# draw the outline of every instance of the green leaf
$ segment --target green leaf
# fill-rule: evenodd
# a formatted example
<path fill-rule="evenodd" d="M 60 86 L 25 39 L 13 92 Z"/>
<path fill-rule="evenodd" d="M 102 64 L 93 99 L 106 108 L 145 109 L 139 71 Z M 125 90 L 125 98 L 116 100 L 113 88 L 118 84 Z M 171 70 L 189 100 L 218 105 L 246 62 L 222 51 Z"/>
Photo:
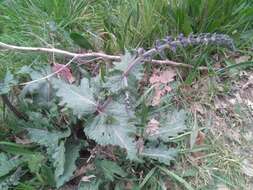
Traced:
<path fill-rule="evenodd" d="M 81 148 L 81 144 L 76 142 L 74 142 L 70 140 L 68 140 L 65 144 L 65 159 L 64 170 L 63 174 L 58 177 L 58 179 L 56 179 L 56 186 L 59 187 L 63 185 L 66 182 L 70 180 L 73 174 L 76 169 L 76 165 L 75 163 L 79 156 L 79 152 Z"/>
<path fill-rule="evenodd" d="M 61 141 L 59 146 L 55 148 L 54 153 L 52 155 L 53 161 L 53 165 L 55 169 L 55 177 L 57 183 L 58 177 L 62 175 L 64 171 L 65 159 L 65 152 L 64 141 Z M 59 187 L 58 184 L 57 187 Z"/>
<path fill-rule="evenodd" d="M 28 163 L 28 168 L 31 170 L 29 171 L 33 173 L 37 173 L 39 172 L 42 165 L 42 162 L 45 158 L 42 154 L 38 153 L 34 153 L 33 155 L 25 156 L 24 160 Z"/>
<path fill-rule="evenodd" d="M 134 57 L 130 52 L 126 51 L 125 55 L 121 56 L 121 62 L 115 62 L 113 63 L 115 66 L 114 68 L 115 70 L 124 71 L 122 72 L 126 71 L 126 70 L 131 62 L 135 59 L 135 55 Z"/>
<path fill-rule="evenodd" d="M 118 72 L 113 72 L 115 73 L 111 73 L 111 76 L 107 76 L 106 78 L 106 82 L 103 85 L 104 88 L 108 88 L 112 93 L 116 93 L 120 91 L 125 89 L 125 87 L 124 82 L 122 78 L 122 74 Z"/>
<path fill-rule="evenodd" d="M 99 187 L 102 182 L 99 180 L 93 180 L 90 182 L 81 182 L 79 186 L 78 190 L 99 190 Z"/>
<path fill-rule="evenodd" d="M 186 122 L 185 124 L 186 116 L 186 112 L 183 110 L 179 110 L 181 111 L 173 111 L 172 113 L 168 113 L 166 119 L 161 124 L 162 126 L 158 128 L 156 132 L 154 134 L 150 135 L 147 136 L 148 139 L 153 140 L 161 139 L 165 142 L 169 142 L 170 141 L 170 137 L 174 137 L 178 135 L 178 133 L 183 133 L 186 128 Z"/>
<path fill-rule="evenodd" d="M 18 185 L 20 178 L 23 174 L 23 170 L 22 172 L 21 168 L 18 168 L 15 172 L 8 176 L 1 178 L 0 179 L 0 189 L 3 190 L 7 190 L 11 189 L 11 187 Z"/>
<path fill-rule="evenodd" d="M 61 98 L 60 106 L 61 105 L 65 105 L 74 111 L 72 112 L 80 118 L 82 115 L 92 113 L 96 111 L 96 109 L 97 105 L 93 96 L 93 94 L 92 90 L 89 86 L 89 80 L 85 78 L 81 80 L 81 85 L 77 87 L 77 86 L 69 84 L 57 79 L 53 80 L 53 84 L 54 88 L 58 89 L 56 95 Z"/>
<path fill-rule="evenodd" d="M 130 159 L 136 159 L 136 151 L 137 153 L 136 147 L 135 138 L 130 136 L 131 134 L 135 134 L 136 130 L 135 126 L 129 123 L 130 116 L 126 113 L 124 105 L 119 104 L 116 102 L 111 102 L 107 107 L 104 112 L 95 117 L 92 122 L 88 123 L 84 130 L 85 134 L 90 138 L 94 140 L 101 145 L 116 145 L 127 150 L 129 160 Z"/>
<path fill-rule="evenodd" d="M 127 173 L 118 165 L 114 162 L 107 160 L 99 160 L 96 162 L 96 166 L 101 169 L 106 179 L 111 180 L 109 181 L 113 181 L 115 177 L 115 176 L 126 177 L 127 175 Z"/>
<path fill-rule="evenodd" d="M 120 70 L 119 71 L 125 72 L 133 61 L 136 59 L 136 55 L 132 55 L 129 51 L 126 51 L 125 55 L 121 56 L 121 62 L 116 62 L 112 63 L 116 66 L 112 69 L 116 70 Z M 131 71 L 130 74 L 135 76 L 136 78 L 136 79 L 140 80 L 142 78 L 143 74 L 143 68 L 142 64 L 139 63 L 141 62 L 138 62 Z"/>
<path fill-rule="evenodd" d="M 3 82 L 4 83 L 0 83 L 0 94 L 6 94 L 10 91 L 12 86 L 17 84 L 17 82 L 14 78 L 14 75 L 8 70 L 5 76 L 5 78 Z"/>
<path fill-rule="evenodd" d="M 28 131 L 28 136 L 30 137 L 31 141 L 47 147 L 54 145 L 57 145 L 59 140 L 63 138 L 64 138 L 68 137 L 71 133 L 71 131 L 69 129 L 64 131 L 56 131 L 54 130 L 50 131 L 46 130 L 29 128 Z"/>
<path fill-rule="evenodd" d="M 165 164 L 170 165 L 170 161 L 173 160 L 175 160 L 175 156 L 176 156 L 178 151 L 176 149 L 172 148 L 168 148 L 165 146 L 160 146 L 156 147 L 152 147 L 144 148 L 144 150 L 139 154 L 142 156 L 150 158 L 158 161 Z"/>
<path fill-rule="evenodd" d="M 18 167 L 23 161 L 21 159 L 17 158 L 13 159 L 9 159 L 4 153 L 0 153 L 0 177 L 2 177 L 6 175 L 10 172 Z"/>
<path fill-rule="evenodd" d="M 26 147 L 23 145 L 18 144 L 14 143 L 1 141 L 0 144 L 0 149 L 4 150 L 6 152 L 16 155 L 21 155 L 23 156 L 19 159 L 22 160 L 24 161 L 22 162 L 27 162 L 29 170 L 34 173 L 38 173 L 41 166 L 42 161 L 44 160 L 44 156 L 41 153 L 30 150 Z"/>
<path fill-rule="evenodd" d="M 89 41 L 86 37 L 78 33 L 74 33 L 74 32 L 70 34 L 70 38 L 74 41 L 74 43 L 80 46 L 80 47 L 88 50 L 93 49 L 93 47 Z"/>
<path fill-rule="evenodd" d="M 45 185 L 55 186 L 55 180 L 53 172 L 51 167 L 45 166 L 47 165 L 42 165 L 41 170 L 41 174 L 43 181 L 47 184 Z"/>
<path fill-rule="evenodd" d="M 28 95 L 32 95 L 32 99 L 35 103 L 43 105 L 47 104 L 53 99 L 53 95 L 54 91 L 52 89 L 50 82 L 47 80 L 40 80 L 42 81 L 38 81 L 35 83 L 27 84 L 23 89 L 20 95 L 20 98 L 24 98 Z M 33 70 L 29 69 L 31 70 L 29 74 L 32 80 L 37 80 L 46 76 L 50 74 L 51 72 L 50 67 L 44 67 L 46 68 L 41 68 L 40 71 Z"/>

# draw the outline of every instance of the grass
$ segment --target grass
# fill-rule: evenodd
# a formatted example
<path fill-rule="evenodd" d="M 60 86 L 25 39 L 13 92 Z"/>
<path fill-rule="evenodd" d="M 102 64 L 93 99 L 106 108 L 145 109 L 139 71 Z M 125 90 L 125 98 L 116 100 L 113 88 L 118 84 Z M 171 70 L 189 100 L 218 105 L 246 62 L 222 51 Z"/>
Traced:
<path fill-rule="evenodd" d="M 72 51 L 80 51 L 79 47 L 71 40 L 71 33 L 77 33 L 83 35 L 92 45 L 95 50 L 115 54 L 121 53 L 126 49 L 141 47 L 148 48 L 153 46 L 155 41 L 168 35 L 176 36 L 180 33 L 187 35 L 191 33 L 214 32 L 228 34 L 234 38 L 237 48 L 243 54 L 252 55 L 253 35 L 253 2 L 249 0 L 163 0 L 156 1 L 152 0 L 77 0 L 23 0 L 19 1 L 9 0 L 2 0 L 0 4 L 0 40 L 7 43 L 25 46 L 51 46 Z M 190 184 L 197 189 L 216 189 L 218 184 L 223 184 L 232 189 L 245 189 L 246 178 L 240 169 L 240 157 L 236 156 L 223 138 L 216 139 L 210 134 L 205 143 L 206 147 L 202 165 L 197 164 L 189 160 L 188 154 L 191 150 L 183 145 L 185 151 L 177 164 L 178 168 L 174 173 L 163 168 L 158 171 L 159 167 L 151 170 L 141 183 L 142 188 L 155 187 L 150 184 L 159 181 L 161 170 L 168 175 L 174 185 L 175 189 L 191 189 Z M 23 65 L 43 65 L 53 61 L 53 57 L 49 55 L 30 53 L 24 53 L 0 51 L 0 79 L 4 76 L 6 70 L 18 71 Z M 170 59 L 194 65 L 206 65 L 212 70 L 215 61 L 211 56 L 218 53 L 226 60 L 226 50 L 214 48 L 196 47 L 178 51 L 177 54 L 167 53 Z M 196 70 L 184 72 L 185 85 L 190 85 L 203 76 Z M 212 99 L 217 95 L 217 89 L 210 87 L 208 93 L 204 94 L 204 100 L 206 104 L 213 105 Z M 29 185 L 38 182 L 24 182 L 23 189 L 28 189 Z M 186 178 L 182 179 L 179 172 L 188 173 Z M 220 77 L 214 73 L 210 72 L 210 77 Z M 203 101 L 202 97 L 196 96 L 194 100 L 200 99 Z M 228 66 L 225 71 L 235 66 Z M 55 61 L 63 61 L 61 57 Z M 184 104 L 190 107 L 190 102 Z M 182 97 L 189 97 L 186 93 Z M 1 134 L 1 139 L 6 137 Z"/>

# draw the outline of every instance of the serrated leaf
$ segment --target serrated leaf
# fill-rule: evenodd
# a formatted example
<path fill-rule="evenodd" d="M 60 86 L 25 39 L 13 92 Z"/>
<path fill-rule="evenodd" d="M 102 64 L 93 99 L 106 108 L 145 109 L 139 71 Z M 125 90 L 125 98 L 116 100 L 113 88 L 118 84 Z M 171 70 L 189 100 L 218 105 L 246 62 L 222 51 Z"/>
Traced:
<path fill-rule="evenodd" d="M 120 73 L 114 73 L 110 76 L 106 77 L 106 81 L 103 85 L 104 88 L 108 88 L 112 93 L 116 93 L 120 91 L 125 89 L 124 81 L 122 79 L 122 74 Z"/>
<path fill-rule="evenodd" d="M 15 172 L 8 176 L 1 178 L 0 179 L 0 189 L 3 190 L 8 190 L 12 187 L 17 185 L 19 182 L 20 178 L 23 174 L 22 170 L 20 169 L 22 168 L 18 168 Z"/>
<path fill-rule="evenodd" d="M 126 51 L 125 55 L 121 56 L 121 61 L 119 62 L 114 62 L 113 64 L 115 65 L 114 70 L 118 70 L 123 72 L 126 71 L 129 66 L 136 58 L 136 56 L 131 54 L 129 51 Z M 132 69 L 130 73 L 130 74 L 135 76 L 137 80 L 140 80 L 142 78 L 143 74 L 143 67 L 140 63 L 139 61 Z"/>
<path fill-rule="evenodd" d="M 97 116 L 93 121 L 92 123 L 87 125 L 84 130 L 85 134 L 90 138 L 96 141 L 98 144 L 103 145 L 116 145 L 127 150 L 129 160 L 130 159 L 134 159 L 136 155 L 136 145 L 133 138 L 129 136 L 129 133 L 133 133 L 135 131 L 130 128 L 130 127 L 118 124 L 107 124 L 108 117 L 104 116 Z"/>
<path fill-rule="evenodd" d="M 89 82 L 88 79 L 84 78 L 83 80 L 82 78 L 81 85 L 77 86 L 65 83 L 62 81 L 57 79 L 53 80 L 53 87 L 59 90 L 56 93 L 57 96 L 61 98 L 60 106 L 61 105 L 65 105 L 74 111 L 72 112 L 80 118 L 83 115 L 95 112 L 96 110 L 97 105 L 94 98 L 92 90 L 89 86 Z"/>
<path fill-rule="evenodd" d="M 168 113 L 167 117 L 163 123 L 162 126 L 157 129 L 156 132 L 151 135 L 147 135 L 147 138 L 151 140 L 157 140 L 158 138 L 166 142 L 170 141 L 170 138 L 173 137 L 177 136 L 179 132 L 180 133 L 183 132 L 186 128 L 186 122 L 185 124 L 186 116 L 186 112 L 183 110 L 179 110 L 181 111 L 175 111 L 171 113 Z"/>
<path fill-rule="evenodd" d="M 59 140 L 67 137 L 70 136 L 71 132 L 69 129 L 65 131 L 50 131 L 46 130 L 29 128 L 28 131 L 28 135 L 31 141 L 35 143 L 37 143 L 46 147 L 47 147 L 47 151 L 49 155 L 52 155 L 54 151 L 54 150 L 58 145 Z"/>
<path fill-rule="evenodd" d="M 12 86 L 17 84 L 17 82 L 14 78 L 14 75 L 8 70 L 6 73 L 5 78 L 3 82 L 4 83 L 0 83 L 0 94 L 6 94 L 10 91 Z"/>
<path fill-rule="evenodd" d="M 99 160 L 96 162 L 96 166 L 101 169 L 105 177 L 111 181 L 113 181 L 115 177 L 115 174 L 121 177 L 126 177 L 127 175 L 127 173 L 118 165 L 114 162 L 107 160 Z"/>
<path fill-rule="evenodd" d="M 143 152 L 140 153 L 141 156 L 148 157 L 152 159 L 156 160 L 162 163 L 169 165 L 171 160 L 174 160 L 176 155 L 177 155 L 177 150 L 173 148 L 168 148 L 165 146 L 160 146 L 158 147 L 154 147 L 144 148 Z"/>
<path fill-rule="evenodd" d="M 53 161 L 53 165 L 55 169 L 55 177 L 57 183 L 58 177 L 62 175 L 64 171 L 65 159 L 65 148 L 64 143 L 65 142 L 61 141 L 59 146 L 56 147 L 53 154 L 52 155 Z"/>
<path fill-rule="evenodd" d="M 9 174 L 9 172 L 16 168 L 23 162 L 22 160 L 17 158 L 13 159 L 9 159 L 4 153 L 0 153 L 0 177 L 2 177 L 8 174 Z"/>
<path fill-rule="evenodd" d="M 30 137 L 31 141 L 47 147 L 50 146 L 57 144 L 60 139 L 68 137 L 71 133 L 72 132 L 68 129 L 64 131 L 49 131 L 45 129 L 46 130 L 30 128 L 26 130 L 28 130 L 28 136 Z"/>
<path fill-rule="evenodd" d="M 117 70 L 123 71 L 123 72 L 127 69 L 129 65 L 135 58 L 134 54 L 133 56 L 129 51 L 125 51 L 127 52 L 122 56 L 121 57 L 121 61 L 119 62 L 114 62 L 113 64 L 115 65 L 114 69 Z"/>
<path fill-rule="evenodd" d="M 70 34 L 70 38 L 74 41 L 74 43 L 80 46 L 80 47 L 88 50 L 93 49 L 93 47 L 89 41 L 86 37 L 78 33 L 73 32 L 73 33 Z"/>
<path fill-rule="evenodd" d="M 28 95 L 33 95 L 32 97 L 34 102 L 40 104 L 47 104 L 52 100 L 54 93 L 54 92 L 49 81 L 48 82 L 49 78 L 48 80 L 44 80 L 38 81 L 35 83 L 27 84 L 23 89 L 20 95 L 20 98 L 24 98 Z M 39 71 L 33 70 L 31 70 L 29 74 L 32 80 L 36 80 L 44 77 L 50 74 L 50 69 L 49 67 L 45 67 Z"/>
<path fill-rule="evenodd" d="M 79 156 L 79 152 L 81 148 L 81 144 L 76 142 L 70 141 L 70 140 L 65 143 L 65 159 L 64 170 L 63 174 L 56 179 L 56 186 L 59 187 L 63 185 L 66 182 L 70 180 L 73 174 L 76 169 L 76 165 L 75 163 Z"/>
<path fill-rule="evenodd" d="M 94 118 L 92 122 L 88 123 L 84 130 L 85 134 L 90 138 L 94 140 L 101 145 L 116 145 L 127 150 L 129 160 L 130 159 L 135 159 L 137 150 L 136 149 L 136 145 L 134 137 L 129 136 L 136 132 L 136 128 L 129 123 L 129 116 L 126 112 L 124 106 L 115 102 L 111 102 L 107 107 L 104 112 Z"/>

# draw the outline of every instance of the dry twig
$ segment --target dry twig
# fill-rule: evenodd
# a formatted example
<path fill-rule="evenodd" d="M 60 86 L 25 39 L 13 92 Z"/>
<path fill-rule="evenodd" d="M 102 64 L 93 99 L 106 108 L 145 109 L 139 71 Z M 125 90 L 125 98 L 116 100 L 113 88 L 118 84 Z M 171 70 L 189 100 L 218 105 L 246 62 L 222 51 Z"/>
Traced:
<path fill-rule="evenodd" d="M 106 60 L 117 61 L 121 61 L 121 57 L 119 56 L 114 55 L 110 55 L 103 53 L 99 52 L 83 53 L 82 54 L 70 52 L 68 51 L 54 48 L 34 47 L 27 47 L 11 45 L 1 42 L 0 43 L 0 47 L 4 49 L 20 51 L 27 51 L 42 52 L 60 54 L 69 57 L 74 57 L 77 59 L 89 59 L 100 58 Z M 149 62 L 156 64 L 165 64 L 170 66 L 177 67 L 193 68 L 193 66 L 191 65 L 186 64 L 172 61 L 170 60 L 152 60 Z M 200 67 L 199 70 L 208 70 L 208 68 L 206 67 Z"/>

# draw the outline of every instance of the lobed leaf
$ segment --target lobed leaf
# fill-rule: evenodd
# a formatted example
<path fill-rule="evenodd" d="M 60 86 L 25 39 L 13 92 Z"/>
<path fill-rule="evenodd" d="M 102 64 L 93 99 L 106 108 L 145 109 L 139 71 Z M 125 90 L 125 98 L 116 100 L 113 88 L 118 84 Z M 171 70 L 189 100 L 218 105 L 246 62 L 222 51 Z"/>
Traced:
<path fill-rule="evenodd" d="M 119 104 L 116 102 L 111 102 L 107 107 L 105 111 L 94 118 L 92 122 L 88 123 L 84 130 L 85 134 L 90 138 L 94 140 L 101 145 L 116 145 L 127 150 L 129 160 L 130 159 L 135 159 L 137 154 L 135 139 L 130 135 L 136 133 L 136 128 L 129 123 L 130 116 L 126 113 L 124 105 Z"/>
<path fill-rule="evenodd" d="M 9 159 L 6 154 L 2 153 L 0 153 L 0 177 L 2 177 L 6 175 L 10 172 L 15 169 L 23 162 L 22 160 L 17 158 L 13 159 Z"/>
<path fill-rule="evenodd" d="M 136 58 L 136 56 L 132 54 L 128 51 L 126 51 L 125 55 L 121 56 L 121 62 L 116 62 L 112 63 L 116 66 L 112 69 L 117 70 L 124 72 L 127 70 L 130 65 Z M 140 65 L 140 62 L 136 64 L 132 69 L 130 73 L 131 75 L 135 76 L 136 79 L 139 80 L 142 78 L 143 74 L 143 67 L 141 63 Z"/>
<path fill-rule="evenodd" d="M 176 155 L 178 151 L 176 149 L 172 148 L 168 148 L 164 146 L 161 146 L 157 147 L 152 147 L 144 148 L 144 150 L 139 154 L 142 156 L 150 158 L 158 161 L 165 164 L 169 165 L 171 160 L 174 160 Z"/>
<path fill-rule="evenodd" d="M 0 95 L 3 94 L 7 94 L 11 89 L 12 85 L 16 85 L 17 83 L 18 82 L 14 79 L 14 75 L 8 70 L 6 74 L 3 82 L 1 83 L 0 84 Z"/>
<path fill-rule="evenodd" d="M 56 186 L 58 187 L 62 186 L 65 182 L 69 181 L 73 175 L 73 174 L 76 169 L 76 165 L 75 163 L 79 156 L 79 152 L 81 148 L 81 144 L 76 142 L 74 142 L 70 140 L 68 140 L 65 144 L 65 159 L 64 170 L 62 174 L 56 180 Z"/>
<path fill-rule="evenodd" d="M 56 80 L 58 79 L 53 80 L 53 87 L 59 90 L 56 93 L 57 96 L 61 98 L 60 106 L 61 105 L 65 105 L 74 111 L 72 112 L 80 118 L 83 115 L 95 112 L 97 107 L 97 105 L 93 96 L 93 94 L 92 90 L 89 86 L 89 84 L 88 79 L 84 78 L 83 80 L 82 78 L 81 85 L 79 86 L 72 85 L 66 83 L 61 80 Z"/>
<path fill-rule="evenodd" d="M 59 177 L 60 176 L 64 173 L 65 157 L 65 148 L 64 143 L 62 140 L 59 145 L 59 146 L 56 147 L 53 154 L 52 155 L 53 161 L 53 165 L 55 169 L 55 178 L 56 182 L 58 183 L 57 181 Z M 57 183 L 57 187 L 58 187 L 58 185 Z"/>
<path fill-rule="evenodd" d="M 31 141 L 40 145 L 47 147 L 47 151 L 49 155 L 52 155 L 54 153 L 55 149 L 58 145 L 59 140 L 67 137 L 70 136 L 71 132 L 69 129 L 65 131 L 50 131 L 46 130 L 29 128 L 28 131 L 28 135 Z"/>
<path fill-rule="evenodd" d="M 177 136 L 179 132 L 180 133 L 183 132 L 186 128 L 186 122 L 185 124 L 186 116 L 186 112 L 183 110 L 179 110 L 181 111 L 173 111 L 172 113 L 168 113 L 166 118 L 161 127 L 157 128 L 154 134 L 153 132 L 152 135 L 148 134 L 147 135 L 146 137 L 151 140 L 157 140 L 158 138 L 166 142 L 170 141 L 170 138 L 173 137 Z"/>
<path fill-rule="evenodd" d="M 119 165 L 114 162 L 107 160 L 98 160 L 96 164 L 97 167 L 101 169 L 105 177 L 111 181 L 113 181 L 115 177 L 115 174 L 121 177 L 126 177 L 127 175 L 127 174 Z"/>

